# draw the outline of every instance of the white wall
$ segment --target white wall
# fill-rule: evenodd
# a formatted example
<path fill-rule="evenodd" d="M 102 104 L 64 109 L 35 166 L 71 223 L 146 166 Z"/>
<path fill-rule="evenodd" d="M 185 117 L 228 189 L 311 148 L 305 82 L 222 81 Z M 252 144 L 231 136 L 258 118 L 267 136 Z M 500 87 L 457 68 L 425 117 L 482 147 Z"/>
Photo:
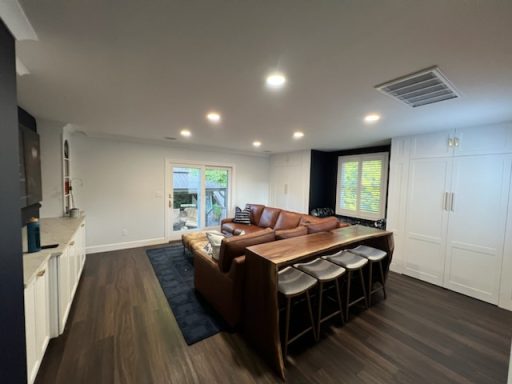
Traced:
<path fill-rule="evenodd" d="M 75 134 L 72 141 L 74 190 L 78 208 L 85 210 L 87 217 L 87 246 L 89 252 L 117 249 L 165 241 L 165 167 L 166 159 L 184 161 L 225 163 L 234 165 L 235 173 L 233 204 L 242 206 L 249 202 L 267 204 L 269 191 L 269 158 L 263 157 L 177 148 L 156 144 L 141 143 L 101 138 L 91 138 Z"/>
<path fill-rule="evenodd" d="M 270 161 L 270 200 L 269 205 L 275 207 L 294 211 L 307 213 L 309 210 L 310 169 L 311 163 L 311 150 L 306 150 L 272 155 Z"/>

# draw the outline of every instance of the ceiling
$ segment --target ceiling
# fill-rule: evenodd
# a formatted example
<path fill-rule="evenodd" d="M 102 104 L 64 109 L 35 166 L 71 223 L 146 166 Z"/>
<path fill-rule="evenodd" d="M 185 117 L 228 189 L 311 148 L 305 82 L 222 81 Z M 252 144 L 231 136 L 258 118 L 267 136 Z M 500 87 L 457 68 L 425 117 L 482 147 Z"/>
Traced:
<path fill-rule="evenodd" d="M 241 150 L 282 152 L 301 149 L 341 149 L 379 144 L 394 136 L 466 126 L 475 126 L 512 120 L 512 1 L 380 0 L 327 1 L 285 0 L 276 1 L 194 0 L 169 1 L 113 0 L 67 1 L 20 0 L 21 4 L 40 41 L 17 41 L 17 54 L 31 73 L 18 79 L 19 104 L 37 117 L 74 124 L 89 135 L 119 135 L 149 140 L 170 136 L 189 144 Z M 375 85 L 436 64 L 462 95 L 457 99 L 413 109 L 376 91 Z M 274 69 L 282 70 L 288 77 L 287 87 L 278 93 L 264 87 L 265 74 Z M 204 116 L 211 108 L 222 113 L 222 124 L 213 127 Z M 363 117 L 370 112 L 381 113 L 382 119 L 374 125 L 364 124 Z M 189 128 L 193 135 L 188 139 L 180 138 L 179 130 Z M 294 130 L 302 130 L 306 136 L 300 140 L 292 140 Z M 254 139 L 264 143 L 258 150 L 252 147 Z"/>

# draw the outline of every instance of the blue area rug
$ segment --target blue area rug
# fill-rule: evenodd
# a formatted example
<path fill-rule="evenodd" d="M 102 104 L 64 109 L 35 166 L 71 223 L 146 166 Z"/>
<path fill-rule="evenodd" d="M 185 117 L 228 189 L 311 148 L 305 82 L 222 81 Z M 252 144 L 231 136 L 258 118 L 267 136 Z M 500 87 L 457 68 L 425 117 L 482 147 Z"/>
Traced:
<path fill-rule="evenodd" d="M 146 252 L 162 288 L 187 344 L 190 345 L 214 335 L 223 330 L 227 330 L 227 326 L 224 322 L 214 311 L 196 292 L 194 288 L 194 274 L 193 257 L 184 251 L 183 245 L 174 245 L 162 248 L 146 250 Z"/>

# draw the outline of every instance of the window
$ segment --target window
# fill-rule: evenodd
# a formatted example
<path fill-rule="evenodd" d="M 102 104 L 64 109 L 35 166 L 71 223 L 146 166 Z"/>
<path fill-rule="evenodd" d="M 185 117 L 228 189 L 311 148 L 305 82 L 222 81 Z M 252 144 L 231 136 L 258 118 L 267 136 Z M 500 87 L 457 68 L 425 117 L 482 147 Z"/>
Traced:
<path fill-rule="evenodd" d="M 338 160 L 337 192 L 336 213 L 340 215 L 372 220 L 378 220 L 384 218 L 385 214 L 386 193 L 387 185 L 388 153 L 377 153 L 352 156 L 340 156 Z"/>

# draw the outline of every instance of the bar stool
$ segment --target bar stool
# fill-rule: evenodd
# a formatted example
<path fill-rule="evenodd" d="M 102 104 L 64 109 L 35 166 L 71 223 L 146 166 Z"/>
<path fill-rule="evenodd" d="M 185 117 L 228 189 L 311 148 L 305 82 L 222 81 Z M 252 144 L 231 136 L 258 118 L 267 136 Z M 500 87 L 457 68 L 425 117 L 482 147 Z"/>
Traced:
<path fill-rule="evenodd" d="M 283 354 L 285 359 L 287 355 L 288 345 L 311 330 L 316 341 L 316 336 L 309 292 L 309 290 L 316 285 L 316 280 L 307 274 L 299 270 L 291 267 L 287 267 L 278 272 L 278 290 L 286 299 L 286 312 L 285 335 Z M 311 325 L 290 339 L 289 338 L 290 317 L 291 311 L 291 302 L 293 298 L 305 294 Z"/>
<path fill-rule="evenodd" d="M 347 270 L 347 284 L 346 301 L 345 318 L 347 322 L 349 319 L 349 309 L 354 305 L 363 300 L 364 300 L 366 309 L 368 306 L 366 291 L 364 278 L 362 270 L 368 262 L 368 260 L 355 254 L 345 250 L 343 250 L 335 254 L 324 256 L 322 258 L 332 263 L 339 265 Z M 358 271 L 361 284 L 361 288 L 364 295 L 350 302 L 351 285 L 352 273 Z"/>
<path fill-rule="evenodd" d="M 384 299 L 388 298 L 387 297 L 385 287 L 385 282 L 383 269 L 382 262 L 387 255 L 385 251 L 364 245 L 361 245 L 349 251 L 367 259 L 369 263 L 368 284 L 368 305 L 371 305 L 371 298 L 373 294 L 381 290 L 383 291 Z M 378 263 L 380 271 L 380 279 L 381 287 L 377 287 L 376 289 L 373 289 L 373 263 Z"/>
<path fill-rule="evenodd" d="M 344 268 L 322 259 L 316 259 L 310 262 L 294 264 L 294 267 L 304 272 L 318 280 L 319 286 L 318 314 L 316 326 L 316 338 L 318 342 L 320 331 L 320 327 L 321 323 L 339 314 L 340 314 L 342 323 L 344 323 L 343 308 L 340 291 L 339 283 L 339 279 L 345 272 Z M 336 295 L 338 307 L 338 310 L 334 311 L 322 318 L 322 311 L 324 284 L 328 283 L 333 281 L 335 282 Z"/>

